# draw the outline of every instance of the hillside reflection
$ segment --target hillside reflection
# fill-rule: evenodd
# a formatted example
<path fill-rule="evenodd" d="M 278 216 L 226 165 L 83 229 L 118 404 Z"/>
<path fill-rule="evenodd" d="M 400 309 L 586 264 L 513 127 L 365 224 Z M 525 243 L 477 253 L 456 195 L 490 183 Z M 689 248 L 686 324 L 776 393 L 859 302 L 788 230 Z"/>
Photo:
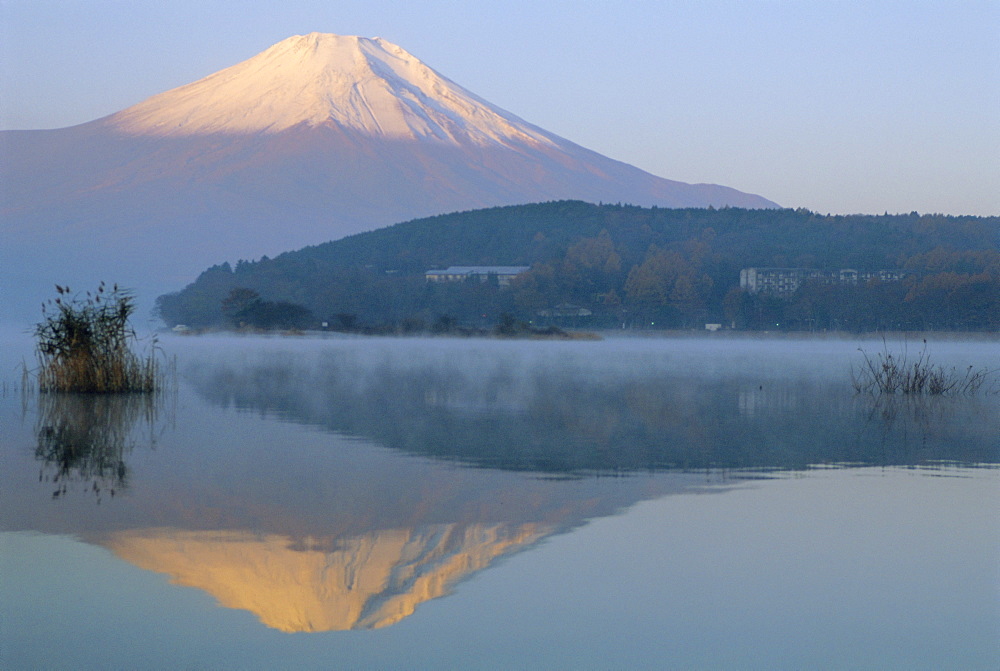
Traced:
<path fill-rule="evenodd" d="M 298 365 L 294 359 L 277 357 L 235 367 L 223 364 L 201 368 L 191 379 L 200 395 L 215 405 L 249 410 L 372 440 L 387 447 L 477 466 L 519 470 L 578 474 L 667 469 L 801 469 L 815 464 L 918 465 L 944 461 L 971 464 L 1000 462 L 1000 410 L 994 398 L 877 399 L 855 395 L 845 380 L 769 380 L 763 383 L 737 376 L 699 376 L 651 371 L 641 374 L 595 376 L 576 369 L 493 366 L 484 373 L 464 370 L 460 367 L 376 365 L 340 360 L 313 367 Z"/>

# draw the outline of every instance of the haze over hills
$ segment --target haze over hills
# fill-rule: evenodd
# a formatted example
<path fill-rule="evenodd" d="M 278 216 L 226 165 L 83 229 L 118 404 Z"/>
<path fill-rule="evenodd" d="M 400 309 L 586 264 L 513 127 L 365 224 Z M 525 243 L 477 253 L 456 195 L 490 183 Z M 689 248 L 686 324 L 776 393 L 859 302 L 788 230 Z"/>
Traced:
<path fill-rule="evenodd" d="M 288 38 L 246 61 L 103 118 L 70 128 L 0 132 L 0 213 L 3 223 L 0 244 L 0 319 L 36 318 L 40 299 L 49 297 L 54 282 L 88 290 L 104 279 L 135 288 L 145 300 L 188 283 L 204 267 L 222 260 L 253 259 L 422 216 L 500 205 L 566 199 L 678 207 L 735 206 L 753 208 L 777 207 L 762 197 L 711 184 L 692 185 L 660 178 L 569 142 L 488 103 L 431 69 L 401 48 L 383 40 L 315 33 Z"/>

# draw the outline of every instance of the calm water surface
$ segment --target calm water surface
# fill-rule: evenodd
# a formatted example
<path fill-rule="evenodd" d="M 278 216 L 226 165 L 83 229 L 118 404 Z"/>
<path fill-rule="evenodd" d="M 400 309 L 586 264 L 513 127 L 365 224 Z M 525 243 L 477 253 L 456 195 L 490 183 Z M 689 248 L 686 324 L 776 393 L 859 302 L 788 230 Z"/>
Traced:
<path fill-rule="evenodd" d="M 600 342 L 508 342 L 456 340 L 169 338 L 164 348 L 177 358 L 179 388 L 159 399 L 21 396 L 14 366 L 31 343 L 8 336 L 0 364 L 0 668 L 68 668 L 998 668 L 1000 660 L 1000 395 L 887 401 L 853 394 L 849 367 L 882 343 L 836 340 L 610 339 Z M 948 366 L 1000 367 L 997 341 L 931 341 L 932 359 Z"/>

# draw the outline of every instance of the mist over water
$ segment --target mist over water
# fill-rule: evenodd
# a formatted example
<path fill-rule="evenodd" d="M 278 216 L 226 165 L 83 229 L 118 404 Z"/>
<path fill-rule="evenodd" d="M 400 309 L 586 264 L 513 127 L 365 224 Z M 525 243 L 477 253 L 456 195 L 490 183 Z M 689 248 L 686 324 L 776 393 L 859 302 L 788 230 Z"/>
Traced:
<path fill-rule="evenodd" d="M 500 667 L 687 668 L 804 667 L 987 668 L 1000 652 L 995 511 L 1000 502 L 1000 397 L 995 382 L 971 397 L 879 398 L 853 392 L 850 372 L 862 354 L 883 348 L 881 339 L 608 336 L 595 342 L 325 337 L 164 337 L 164 355 L 178 360 L 178 388 L 150 404 L 133 399 L 20 395 L 18 363 L 32 354 L 24 333 L 7 334 L 0 356 L 5 393 L 0 398 L 0 550 L 6 569 L 0 573 L 0 665 L 7 667 L 147 668 L 272 666 L 382 668 Z M 927 343 L 932 361 L 946 366 L 1000 368 L 995 339 L 938 339 Z M 888 342 L 895 351 L 920 349 L 922 341 Z"/>
<path fill-rule="evenodd" d="M 934 460 L 973 463 L 993 461 L 998 456 L 991 432 L 999 426 L 996 405 L 988 398 L 877 398 L 853 393 L 850 370 L 861 362 L 858 345 L 847 341 L 795 339 L 781 340 L 681 338 L 661 339 L 622 338 L 590 343 L 540 343 L 446 340 L 344 339 L 284 344 L 208 358 L 193 355 L 186 373 L 198 395 L 215 405 L 253 411 L 369 439 L 389 447 L 475 465 L 521 470 L 575 473 L 680 468 L 800 468 L 823 463 L 916 465 Z M 994 353 L 992 343 L 939 344 L 935 361 L 963 369 L 962 361 L 983 368 Z M 883 348 L 881 341 L 860 346 Z"/>

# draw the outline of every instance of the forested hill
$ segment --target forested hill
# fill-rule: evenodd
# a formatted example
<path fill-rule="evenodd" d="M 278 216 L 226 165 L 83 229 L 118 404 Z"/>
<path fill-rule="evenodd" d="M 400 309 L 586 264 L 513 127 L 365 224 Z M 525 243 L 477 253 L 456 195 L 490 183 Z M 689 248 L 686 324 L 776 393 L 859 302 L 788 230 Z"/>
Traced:
<path fill-rule="evenodd" d="M 493 322 L 502 312 L 535 322 L 575 312 L 574 321 L 594 326 L 625 324 L 661 327 L 694 327 L 711 321 L 741 328 L 923 328 L 1000 329 L 1000 217 L 959 217 L 939 215 L 819 215 L 806 210 L 668 209 L 564 201 L 470 211 L 421 219 L 260 260 L 213 266 L 180 293 L 161 296 L 156 303 L 166 324 L 184 323 L 194 327 L 226 325 L 249 297 L 258 303 L 302 306 L 298 314 L 336 323 L 395 325 L 411 329 L 436 323 Z M 739 292 L 740 270 L 746 266 L 905 271 L 903 281 L 840 286 L 806 283 L 790 298 Z M 428 284 L 424 272 L 454 265 L 531 265 L 508 289 L 491 283 Z"/>

